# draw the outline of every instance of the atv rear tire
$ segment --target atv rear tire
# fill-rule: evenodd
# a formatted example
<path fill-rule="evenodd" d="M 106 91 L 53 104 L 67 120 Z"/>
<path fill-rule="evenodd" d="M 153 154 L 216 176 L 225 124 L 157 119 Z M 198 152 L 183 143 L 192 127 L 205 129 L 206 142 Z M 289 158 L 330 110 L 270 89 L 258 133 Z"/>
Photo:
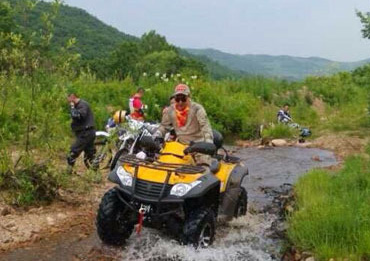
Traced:
<path fill-rule="evenodd" d="M 215 223 L 216 221 L 214 212 L 210 209 L 201 209 L 192 211 L 185 222 L 183 232 L 183 244 L 190 244 L 197 248 L 199 247 L 204 248 L 208 247 L 213 243 L 215 235 Z"/>
<path fill-rule="evenodd" d="M 244 187 L 241 187 L 241 192 L 240 192 L 236 207 L 235 209 L 234 216 L 236 218 L 246 215 L 247 211 L 248 199 L 247 193 Z"/>
<path fill-rule="evenodd" d="M 114 189 L 107 191 L 103 197 L 99 207 L 96 222 L 97 232 L 101 240 L 105 243 L 109 245 L 121 246 L 125 243 L 126 239 L 130 237 L 134 227 L 134 224 L 130 222 L 130 211 L 119 199 L 116 193 L 118 192 Z"/>

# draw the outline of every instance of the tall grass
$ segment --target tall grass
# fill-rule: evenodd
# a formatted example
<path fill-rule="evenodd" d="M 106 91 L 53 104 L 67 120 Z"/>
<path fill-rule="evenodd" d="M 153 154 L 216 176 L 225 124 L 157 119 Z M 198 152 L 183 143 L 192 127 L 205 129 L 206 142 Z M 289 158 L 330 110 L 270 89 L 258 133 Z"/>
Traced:
<path fill-rule="evenodd" d="M 263 130 L 262 135 L 262 137 L 271 138 L 278 138 L 276 139 L 283 138 L 290 138 L 294 137 L 295 134 L 298 134 L 298 130 L 297 129 L 293 129 L 290 127 L 286 125 L 282 124 L 277 124 L 269 128 Z"/>
<path fill-rule="evenodd" d="M 314 170 L 300 179 L 295 188 L 298 209 L 289 219 L 288 237 L 300 249 L 313 251 L 320 260 L 347 258 L 351 260 L 361 260 L 366 258 L 370 258 L 370 162 L 363 158 L 357 156 L 347 159 L 343 169 L 337 173 L 333 173 L 323 170 Z"/>

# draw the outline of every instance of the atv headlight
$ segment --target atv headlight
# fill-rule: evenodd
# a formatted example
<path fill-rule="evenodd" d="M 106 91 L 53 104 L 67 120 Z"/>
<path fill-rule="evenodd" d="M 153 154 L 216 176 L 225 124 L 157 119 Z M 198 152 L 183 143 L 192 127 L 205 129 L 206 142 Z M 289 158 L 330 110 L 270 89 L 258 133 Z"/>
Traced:
<path fill-rule="evenodd" d="M 173 186 L 170 192 L 170 195 L 172 195 L 176 196 L 181 197 L 188 193 L 192 188 L 200 184 L 203 181 L 198 180 L 191 183 L 179 183 Z"/>
<path fill-rule="evenodd" d="M 120 168 L 119 166 L 116 172 L 119 178 L 122 184 L 122 185 L 127 186 L 132 186 L 132 179 L 133 181 L 131 174 L 126 171 L 121 165 Z"/>

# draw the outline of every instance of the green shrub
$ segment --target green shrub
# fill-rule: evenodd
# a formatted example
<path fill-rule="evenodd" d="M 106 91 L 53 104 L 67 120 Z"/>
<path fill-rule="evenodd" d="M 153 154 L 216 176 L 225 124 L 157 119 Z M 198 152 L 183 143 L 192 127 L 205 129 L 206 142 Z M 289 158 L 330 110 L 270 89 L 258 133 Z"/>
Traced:
<path fill-rule="evenodd" d="M 353 157 L 346 160 L 344 168 L 338 173 L 334 175 L 327 171 L 323 170 L 315 170 L 301 178 L 295 187 L 297 202 L 297 210 L 289 219 L 289 225 L 288 234 L 289 238 L 296 246 L 302 250 L 306 250 L 313 251 L 320 260 L 347 258 L 351 260 L 357 260 L 366 259 L 370 254 L 370 210 L 369 206 L 370 192 L 370 162 L 360 157 Z"/>
<path fill-rule="evenodd" d="M 287 125 L 281 124 L 277 124 L 275 125 L 264 129 L 262 133 L 262 137 L 273 138 L 292 138 L 297 132 L 298 134 L 297 130 L 292 128 Z"/>
<path fill-rule="evenodd" d="M 43 202 L 50 202 L 56 198 L 58 194 L 58 190 L 60 186 L 59 179 L 59 174 L 57 171 L 46 164 L 39 164 L 34 162 L 30 159 L 26 159 L 27 162 L 21 167 L 15 168 L 13 171 L 9 170 L 0 173 L 0 190 L 8 192 L 11 196 L 6 199 L 8 203 L 18 205 L 20 206 Z"/>

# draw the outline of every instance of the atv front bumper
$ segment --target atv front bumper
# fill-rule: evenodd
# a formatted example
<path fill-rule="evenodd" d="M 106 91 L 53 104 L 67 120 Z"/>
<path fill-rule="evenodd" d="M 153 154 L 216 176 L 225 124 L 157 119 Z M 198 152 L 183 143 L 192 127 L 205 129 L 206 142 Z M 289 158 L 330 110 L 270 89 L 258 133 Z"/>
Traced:
<path fill-rule="evenodd" d="M 132 195 L 132 191 L 130 188 L 116 187 L 117 195 L 121 202 L 125 204 L 132 211 L 138 213 L 141 208 L 143 208 L 146 210 L 145 215 L 145 221 L 149 221 L 149 223 L 162 222 L 171 216 L 176 216 L 182 218 L 185 216 L 184 211 L 183 204 L 184 206 L 184 200 L 179 198 L 167 197 L 160 200 L 147 198 L 136 195 Z"/>
<path fill-rule="evenodd" d="M 160 203 L 165 204 L 180 204 L 184 203 L 184 199 L 174 196 L 168 196 L 162 199 L 154 198 L 143 197 L 134 193 L 131 187 L 116 187 L 116 189 L 124 195 L 125 195 L 125 198 L 129 198 L 132 200 L 144 203 L 152 204 L 156 204 Z"/>

